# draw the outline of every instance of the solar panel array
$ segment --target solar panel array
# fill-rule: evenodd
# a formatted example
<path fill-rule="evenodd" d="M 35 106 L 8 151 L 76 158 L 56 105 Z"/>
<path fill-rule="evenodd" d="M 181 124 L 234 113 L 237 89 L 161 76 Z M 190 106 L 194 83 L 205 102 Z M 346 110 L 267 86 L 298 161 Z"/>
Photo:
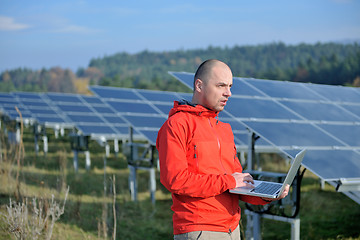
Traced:
<path fill-rule="evenodd" d="M 302 148 L 309 149 L 302 164 L 325 181 L 332 181 L 344 178 L 360 178 L 360 93 L 359 89 L 347 87 L 278 81 L 241 78 L 233 77 L 232 98 L 228 102 L 224 112 L 245 127 L 250 129 L 275 148 L 293 157 Z M 179 73 L 171 72 L 171 74 L 190 88 L 192 88 L 194 74 L 188 73 Z"/>
<path fill-rule="evenodd" d="M 72 124 L 85 135 L 89 135 L 93 137 L 104 137 L 107 139 L 121 138 L 128 137 L 129 131 L 129 125 L 122 117 L 118 115 L 105 103 L 99 98 L 92 96 L 88 96 L 69 94 L 47 93 L 49 94 L 45 94 L 46 98 L 50 100 L 57 111 L 62 112 L 67 122 Z"/>
<path fill-rule="evenodd" d="M 309 169 L 323 179 L 328 181 L 343 178 L 360 178 L 360 93 L 359 89 L 345 87 L 241 78 L 234 78 L 234 83 L 232 89 L 232 96 L 224 111 L 220 113 L 221 120 L 232 125 L 237 146 L 247 148 L 249 144 L 249 128 L 261 137 L 256 145 L 280 150 L 293 157 L 302 147 L 309 150 L 303 164 Z M 174 100 L 184 99 L 191 100 L 191 94 L 171 92 L 96 86 L 91 86 L 90 90 L 97 96 L 87 96 L 76 94 L 42 93 L 35 93 L 17 92 L 0 94 L 0 106 L 1 112 L 13 119 L 19 118 L 14 106 L 18 107 L 22 114 L 23 118 L 51 126 L 59 125 L 69 127 L 76 127 L 81 133 L 95 137 L 104 136 L 108 139 L 114 138 L 128 138 L 130 125 L 134 128 L 136 136 L 142 137 L 155 145 L 158 130 L 166 119 L 171 108 Z M 170 73 L 190 88 L 193 84 L 193 73 L 176 73 Z"/>
<path fill-rule="evenodd" d="M 129 134 L 129 123 L 106 104 L 101 99 L 94 96 L 88 96 L 77 94 L 48 93 L 11 92 L 13 93 L 0 93 L 0 107 L 2 112 L 14 120 L 19 119 L 19 115 L 14 108 L 17 106 L 21 112 L 23 119 L 32 122 L 43 124 L 48 127 L 67 128 L 76 128 L 81 134 L 91 136 L 96 139 L 102 137 L 109 139 L 128 138 Z"/>
<path fill-rule="evenodd" d="M 15 119 L 14 120 L 19 118 L 19 113 L 17 112 L 15 107 L 17 107 L 22 114 L 22 117 L 25 119 L 31 120 L 31 114 L 26 108 L 22 107 L 14 96 L 9 93 L 0 93 L 0 109 L 3 114 L 11 119 Z"/>
<path fill-rule="evenodd" d="M 11 93 L 16 100 L 17 104 L 23 109 L 22 112 L 28 112 L 30 116 L 29 118 L 33 121 L 37 121 L 38 123 L 45 124 L 50 127 L 50 126 L 59 125 L 70 127 L 73 126 L 67 122 L 61 114 L 57 112 L 49 101 L 44 100 L 44 94 L 35 93 L 21 92 L 14 92 Z"/>

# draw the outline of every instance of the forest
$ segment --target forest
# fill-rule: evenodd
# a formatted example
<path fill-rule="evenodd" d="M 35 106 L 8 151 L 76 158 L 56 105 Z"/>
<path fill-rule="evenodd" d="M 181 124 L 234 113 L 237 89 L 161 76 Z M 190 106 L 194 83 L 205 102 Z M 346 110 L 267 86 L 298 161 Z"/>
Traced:
<path fill-rule="evenodd" d="M 87 93 L 87 85 L 97 85 L 173 91 L 188 91 L 188 89 L 180 84 L 173 77 L 169 75 L 167 71 L 174 71 L 195 72 L 198 65 L 206 59 L 215 58 L 224 61 L 231 67 L 234 76 L 242 77 L 301 82 L 308 82 L 320 84 L 339 85 L 360 87 L 360 45 L 356 43 L 351 44 L 325 43 L 288 45 L 281 42 L 250 46 L 218 47 L 210 46 L 204 49 L 181 50 L 161 52 L 152 52 L 147 50 L 134 54 L 123 52 L 117 53 L 113 55 L 90 59 L 88 67 L 80 68 L 75 72 L 57 67 L 39 70 L 35 69 L 19 68 L 2 72 L 0 76 L 0 92 L 7 92 L 13 91 L 46 92 Z"/>

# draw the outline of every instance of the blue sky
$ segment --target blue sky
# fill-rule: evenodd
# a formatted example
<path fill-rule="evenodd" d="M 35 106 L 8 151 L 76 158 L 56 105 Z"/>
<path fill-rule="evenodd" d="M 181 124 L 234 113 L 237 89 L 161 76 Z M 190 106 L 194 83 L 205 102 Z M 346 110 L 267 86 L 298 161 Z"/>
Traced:
<path fill-rule="evenodd" d="M 22 67 L 34 69 L 48 68 L 58 66 L 76 71 L 80 67 L 87 67 L 91 59 L 112 55 L 119 52 L 136 53 L 145 50 L 161 52 L 170 50 L 206 48 L 210 45 L 219 47 L 263 44 L 282 41 L 287 44 L 310 43 L 360 39 L 360 0 L 277 0 L 273 1 L 265 0 L 248 1 L 244 0 L 204 1 L 137 0 L 133 1 L 125 0 L 63 0 L 59 1 L 43 0 L 0 0 L 0 71 Z"/>

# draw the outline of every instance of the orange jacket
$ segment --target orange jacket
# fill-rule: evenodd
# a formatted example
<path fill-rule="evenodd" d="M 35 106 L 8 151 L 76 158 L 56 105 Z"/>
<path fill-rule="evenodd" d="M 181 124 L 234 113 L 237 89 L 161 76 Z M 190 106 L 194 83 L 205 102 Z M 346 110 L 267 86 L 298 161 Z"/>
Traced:
<path fill-rule="evenodd" d="M 232 194 L 227 191 L 237 185 L 231 174 L 235 172 L 242 172 L 242 168 L 236 155 L 236 150 L 231 126 L 216 119 L 217 113 L 207 109 L 200 105 L 192 106 L 174 101 L 174 106 L 169 113 L 169 117 L 159 131 L 156 145 L 159 153 L 160 167 L 160 179 L 162 184 L 172 193 L 173 205 L 172 204 L 174 234 L 180 234 L 193 231 L 214 231 L 227 232 L 232 231 L 238 226 L 240 218 L 239 195 Z M 266 204 L 266 202 L 257 197 L 240 196 L 240 200 L 255 204 Z"/>

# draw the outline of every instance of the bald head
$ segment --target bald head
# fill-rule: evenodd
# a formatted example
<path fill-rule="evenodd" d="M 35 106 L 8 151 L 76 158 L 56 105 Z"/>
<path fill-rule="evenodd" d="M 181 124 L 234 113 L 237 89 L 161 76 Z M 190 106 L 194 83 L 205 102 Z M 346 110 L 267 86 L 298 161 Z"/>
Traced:
<path fill-rule="evenodd" d="M 198 68 L 194 77 L 193 89 L 195 90 L 195 83 L 197 79 L 201 79 L 205 84 L 207 83 L 208 79 L 210 79 L 213 73 L 213 69 L 216 67 L 223 68 L 225 68 L 231 71 L 229 67 L 223 62 L 215 59 L 211 59 L 204 61 Z"/>

